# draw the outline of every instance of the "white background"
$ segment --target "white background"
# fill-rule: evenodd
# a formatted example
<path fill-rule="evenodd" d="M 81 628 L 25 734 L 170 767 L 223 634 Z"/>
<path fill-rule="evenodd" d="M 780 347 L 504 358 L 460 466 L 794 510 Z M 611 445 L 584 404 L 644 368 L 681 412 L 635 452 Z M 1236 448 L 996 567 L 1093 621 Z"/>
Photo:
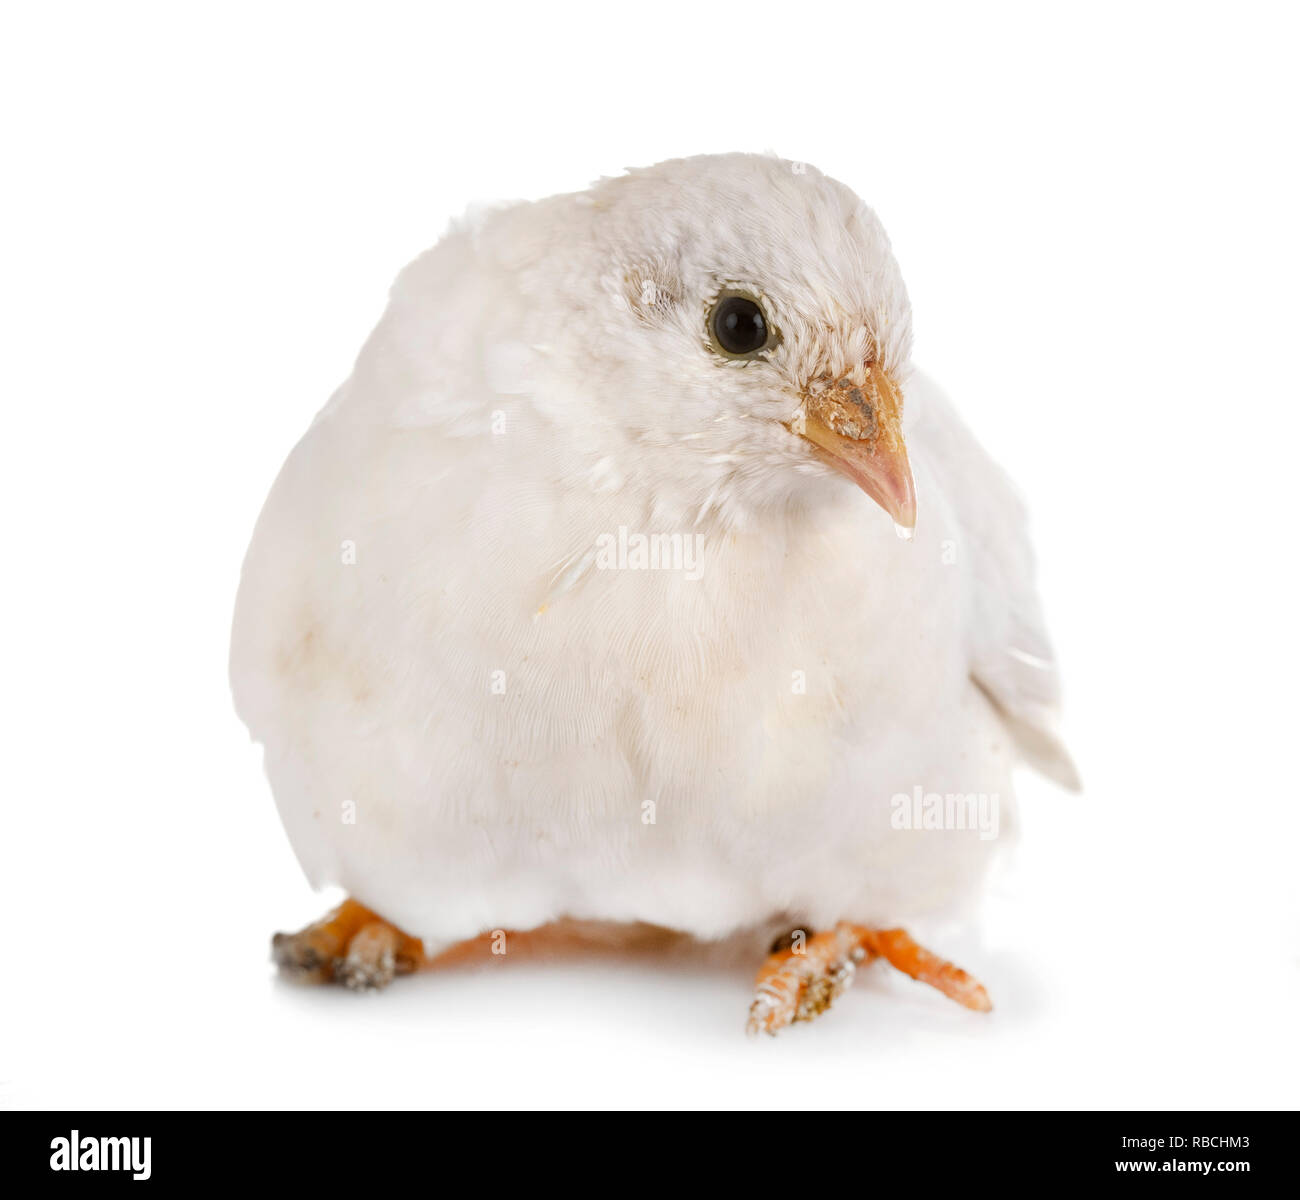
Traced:
<path fill-rule="evenodd" d="M 1009 6 L 725 4 L 560 6 L 217 5 L 6 6 L 0 36 L 3 202 L 4 771 L 0 1102 L 10 1106 L 490 1105 L 1295 1106 L 1300 960 L 1296 873 L 1297 252 L 1295 17 L 1282 6 Z M 999 1007 L 983 1019 L 873 968 L 825 1020 L 758 1044 L 741 1036 L 751 971 L 612 961 L 502 966 L 405 981 L 376 997 L 288 988 L 271 977 L 266 938 L 323 910 L 300 876 L 225 682 L 228 624 L 242 554 L 261 501 L 285 453 L 348 370 L 396 271 L 471 201 L 541 196 L 672 155 L 767 148 L 818 165 L 860 191 L 889 228 L 915 304 L 916 360 L 944 384 L 1032 501 L 1046 602 L 1067 677 L 1067 730 L 1088 789 L 1076 798 L 1026 777 L 1019 862 L 974 929 L 940 946 L 985 979 Z"/>

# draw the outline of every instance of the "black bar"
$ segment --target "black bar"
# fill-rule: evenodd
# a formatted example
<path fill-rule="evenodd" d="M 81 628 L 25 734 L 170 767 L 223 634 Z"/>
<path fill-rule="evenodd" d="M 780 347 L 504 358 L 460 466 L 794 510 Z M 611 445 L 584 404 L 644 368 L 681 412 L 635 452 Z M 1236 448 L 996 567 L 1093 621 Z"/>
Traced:
<path fill-rule="evenodd" d="M 729 1118 L 720 1113 L 633 1113 L 209 1112 L 19 1112 L 0 1117 L 4 1149 L 2 1178 L 46 1189 L 70 1187 L 285 1184 L 306 1191 L 352 1185 L 375 1191 L 401 1190 L 440 1191 L 462 1172 L 495 1186 L 512 1175 L 582 1194 L 604 1177 L 606 1188 L 634 1179 L 639 1190 L 652 1178 L 692 1195 L 700 1181 L 692 1162 L 705 1161 L 714 1182 L 776 1184 L 791 1166 L 816 1166 L 819 1187 L 843 1186 L 829 1177 L 843 1170 L 851 1187 L 866 1185 L 880 1164 L 880 1185 L 900 1171 L 909 1191 L 948 1182 L 985 1191 L 1013 1181 L 1051 1188 L 1110 1181 L 1141 1191 L 1155 1178 L 1176 1179 L 1212 1192 L 1241 1180 L 1294 1188 L 1297 1147 L 1295 1114 L 1252 1112 L 844 1112 L 797 1119 L 772 1110 Z M 69 1165 L 75 1147 L 80 1159 L 75 1170 Z M 99 1138 L 138 1140 L 101 1144 Z"/>

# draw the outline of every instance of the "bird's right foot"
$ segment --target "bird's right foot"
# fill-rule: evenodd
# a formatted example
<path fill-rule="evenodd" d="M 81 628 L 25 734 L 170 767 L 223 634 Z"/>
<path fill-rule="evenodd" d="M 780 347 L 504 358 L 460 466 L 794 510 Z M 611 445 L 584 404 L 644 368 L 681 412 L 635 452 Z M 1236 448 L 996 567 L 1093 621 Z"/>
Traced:
<path fill-rule="evenodd" d="M 425 963 L 422 943 L 350 898 L 322 919 L 295 933 L 276 933 L 272 940 L 272 956 L 282 975 L 295 981 L 309 984 L 338 983 L 354 990 L 374 990 L 386 986 L 396 975 L 412 973 Z"/>

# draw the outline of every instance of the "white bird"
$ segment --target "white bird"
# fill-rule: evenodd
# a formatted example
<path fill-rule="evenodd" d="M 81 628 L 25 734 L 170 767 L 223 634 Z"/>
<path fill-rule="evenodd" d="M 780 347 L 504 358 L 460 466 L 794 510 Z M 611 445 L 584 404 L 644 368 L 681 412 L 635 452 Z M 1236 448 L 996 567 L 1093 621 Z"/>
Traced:
<path fill-rule="evenodd" d="M 237 709 L 259 743 L 282 821 L 311 883 L 344 887 L 351 900 L 321 922 L 274 942 L 282 968 L 305 977 L 374 986 L 483 935 L 506 938 L 558 922 L 667 929 L 704 942 L 797 930 L 763 964 L 749 1028 L 771 1031 L 824 1010 L 864 960 L 879 956 L 975 1008 L 989 1007 L 979 984 L 910 941 L 898 924 L 967 905 L 1011 824 L 1012 768 L 1022 757 L 1068 786 L 1075 774 L 1056 732 L 1057 676 L 1037 597 L 1023 509 L 1011 487 L 932 384 L 910 368 L 911 306 L 882 224 L 851 190 L 813 169 L 767 156 L 727 155 L 676 160 L 596 183 L 590 190 L 468 217 L 398 276 L 387 310 L 343 384 L 290 455 L 264 507 L 245 562 L 234 622 L 231 673 Z M 997 805 L 998 837 L 969 817 L 977 802 Z"/>

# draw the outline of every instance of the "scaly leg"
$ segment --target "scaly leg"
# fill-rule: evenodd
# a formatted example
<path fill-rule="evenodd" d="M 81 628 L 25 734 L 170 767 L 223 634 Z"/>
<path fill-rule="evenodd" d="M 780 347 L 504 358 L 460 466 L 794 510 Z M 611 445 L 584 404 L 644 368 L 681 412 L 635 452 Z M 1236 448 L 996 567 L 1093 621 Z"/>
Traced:
<path fill-rule="evenodd" d="M 752 1034 L 762 1032 L 773 1035 L 791 1022 L 812 1020 L 826 1010 L 851 983 L 857 967 L 878 956 L 915 979 L 929 984 L 970 1009 L 986 1012 L 992 1007 L 984 988 L 963 970 L 920 947 L 902 929 L 878 930 L 842 922 L 833 929 L 810 937 L 803 947 L 784 948 L 769 955 L 759 972 L 746 1030 Z"/>

